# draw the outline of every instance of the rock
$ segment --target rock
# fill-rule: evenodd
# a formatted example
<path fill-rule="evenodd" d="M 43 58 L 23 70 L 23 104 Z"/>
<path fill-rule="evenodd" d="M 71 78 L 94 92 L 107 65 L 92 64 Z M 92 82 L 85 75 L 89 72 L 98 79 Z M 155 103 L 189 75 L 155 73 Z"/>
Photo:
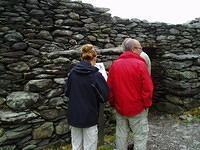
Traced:
<path fill-rule="evenodd" d="M 67 119 L 60 121 L 58 125 L 55 127 L 56 131 L 56 134 L 61 135 L 65 134 L 69 132 L 69 127 Z"/>
<path fill-rule="evenodd" d="M 176 113 L 182 113 L 183 112 L 183 108 L 181 108 L 181 107 L 168 102 L 158 102 L 160 103 L 156 104 L 156 107 L 159 111 L 164 112 L 175 114 Z"/>
<path fill-rule="evenodd" d="M 13 123 L 15 122 L 22 123 L 29 120 L 36 118 L 38 115 L 34 114 L 36 113 L 31 112 L 27 113 L 29 112 L 18 112 L 18 113 L 10 111 L 0 111 L 0 121 L 7 123 Z"/>
<path fill-rule="evenodd" d="M 55 36 L 70 36 L 74 33 L 72 31 L 68 30 L 56 30 L 52 33 L 54 37 Z"/>
<path fill-rule="evenodd" d="M 0 105 L 1 105 L 7 100 L 5 98 L 1 97 L 0 98 Z"/>
<path fill-rule="evenodd" d="M 11 108 L 15 110 L 25 110 L 30 108 L 34 106 L 34 104 L 38 102 L 39 100 L 39 95 L 38 93 L 34 93 L 21 91 L 19 92 L 13 92 L 7 96 L 6 101 L 7 105 Z"/>
<path fill-rule="evenodd" d="M 9 42 L 18 42 L 23 40 L 23 35 L 21 33 L 17 32 L 13 32 L 13 33 L 6 34 L 4 37 L 5 40 Z"/>
<path fill-rule="evenodd" d="M 43 139 L 51 137 L 53 133 L 54 129 L 53 122 L 47 122 L 43 124 L 39 127 L 34 129 L 32 133 L 32 135 L 34 140 L 39 139 Z"/>
<path fill-rule="evenodd" d="M 50 120 L 57 119 L 61 116 L 65 115 L 66 113 L 66 111 L 64 110 L 50 109 L 46 110 L 39 111 L 39 112 L 41 116 L 42 117 L 47 120 Z"/>
<path fill-rule="evenodd" d="M 2 137 L 4 133 L 5 132 L 3 128 L 0 128 L 0 137 Z"/>
<path fill-rule="evenodd" d="M 53 39 L 53 38 L 49 32 L 45 30 L 42 31 L 41 30 L 39 34 L 38 32 L 38 37 L 42 39 L 48 40 L 52 41 Z"/>
<path fill-rule="evenodd" d="M 87 36 L 90 41 L 96 41 L 98 39 L 94 36 L 88 35 L 90 36 Z"/>
<path fill-rule="evenodd" d="M 55 106 L 56 107 L 61 105 L 65 105 L 64 100 L 62 97 L 55 97 L 49 100 L 49 105 L 51 106 Z"/>
<path fill-rule="evenodd" d="M 38 9 L 35 9 L 31 10 L 29 14 L 32 16 L 41 17 L 45 15 L 44 11 Z"/>
<path fill-rule="evenodd" d="M 81 18 L 80 17 L 79 14 L 72 12 L 70 12 L 69 15 L 70 18 L 73 19 L 77 20 Z"/>
<path fill-rule="evenodd" d="M 51 44 L 45 44 L 40 48 L 40 52 L 49 52 L 60 51 L 64 51 L 64 49 L 53 43 Z"/>
<path fill-rule="evenodd" d="M 51 88 L 52 82 L 52 80 L 50 79 L 41 79 L 37 80 L 31 80 L 26 84 L 25 89 L 26 91 L 37 92 L 42 92 L 50 88 Z"/>
<path fill-rule="evenodd" d="M 193 62 L 191 61 L 185 61 L 179 62 L 166 60 L 161 62 L 161 66 L 167 69 L 169 68 L 170 69 L 175 69 L 179 70 L 184 68 L 192 66 Z"/>
<path fill-rule="evenodd" d="M 78 35 L 74 35 L 73 38 L 76 40 L 80 40 L 84 38 L 84 35 L 80 34 L 76 34 Z"/>
<path fill-rule="evenodd" d="M 51 90 L 47 95 L 47 98 L 52 98 L 53 97 L 60 96 L 63 92 L 63 88 L 59 88 Z"/>
<path fill-rule="evenodd" d="M 93 19 L 92 18 L 89 18 L 81 20 L 83 22 L 88 24 L 93 22 Z"/>
<path fill-rule="evenodd" d="M 27 44 L 23 42 L 20 42 L 13 44 L 12 48 L 15 50 L 26 50 L 27 48 Z"/>
<path fill-rule="evenodd" d="M 58 58 L 57 58 L 53 60 L 53 63 L 57 64 L 58 63 L 67 63 L 71 61 L 67 58 L 61 57 L 60 57 Z"/>
<path fill-rule="evenodd" d="M 14 145 L 11 145 L 7 146 L 2 146 L 1 145 L 0 150 L 15 150 L 16 148 L 16 146 Z"/>
<path fill-rule="evenodd" d="M 189 39 L 181 39 L 183 40 L 179 40 L 179 42 L 184 44 L 187 43 L 191 43 L 191 40 Z"/>
<path fill-rule="evenodd" d="M 29 70 L 30 69 L 28 65 L 24 62 L 16 62 L 18 63 L 13 63 L 7 66 L 11 71 L 16 72 L 25 72 Z"/>
<path fill-rule="evenodd" d="M 54 78 L 54 82 L 58 84 L 64 85 L 65 83 L 65 78 Z"/>
<path fill-rule="evenodd" d="M 169 30 L 170 33 L 176 35 L 180 33 L 180 31 L 174 28 L 173 28 Z"/>
<path fill-rule="evenodd" d="M 21 150 L 32 150 L 38 147 L 37 145 L 28 145 Z"/>

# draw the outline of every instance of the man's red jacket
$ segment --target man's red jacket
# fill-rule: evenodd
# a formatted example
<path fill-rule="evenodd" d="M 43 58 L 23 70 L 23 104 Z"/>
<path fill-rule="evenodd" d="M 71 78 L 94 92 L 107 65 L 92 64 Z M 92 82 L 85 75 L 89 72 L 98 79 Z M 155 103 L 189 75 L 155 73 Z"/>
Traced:
<path fill-rule="evenodd" d="M 152 105 L 152 101 L 153 87 L 152 81 L 146 65 L 145 60 L 135 53 L 128 51 L 120 55 L 118 59 L 114 61 L 109 70 L 108 79 L 108 85 L 110 89 L 109 100 L 110 104 L 113 105 L 119 114 L 129 117 L 134 116 L 140 113 L 146 108 L 150 107 Z"/>

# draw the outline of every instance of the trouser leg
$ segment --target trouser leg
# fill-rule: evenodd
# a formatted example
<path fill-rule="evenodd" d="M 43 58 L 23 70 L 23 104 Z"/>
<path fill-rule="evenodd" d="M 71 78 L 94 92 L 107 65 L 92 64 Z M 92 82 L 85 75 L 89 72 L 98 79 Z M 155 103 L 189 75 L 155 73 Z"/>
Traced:
<path fill-rule="evenodd" d="M 133 132 L 134 136 L 133 135 L 134 146 L 134 150 L 146 150 L 147 148 L 148 134 L 149 130 L 148 121 L 147 114 L 148 116 L 148 111 L 146 110 L 141 113 L 135 116 L 129 118 L 129 123 L 130 127 Z"/>
<path fill-rule="evenodd" d="M 83 150 L 83 135 L 82 132 L 83 134 L 83 129 L 82 128 L 78 128 L 71 126 L 71 131 L 72 145 L 72 150 Z"/>
<path fill-rule="evenodd" d="M 97 125 L 87 128 L 84 128 L 83 131 L 84 145 L 83 143 L 84 147 L 84 150 L 96 150 L 97 148 L 98 136 L 98 132 Z"/>
<path fill-rule="evenodd" d="M 124 117 L 117 113 L 116 114 L 116 149 L 119 150 L 127 150 L 127 141 L 129 128 L 128 127 L 128 120 Z"/>

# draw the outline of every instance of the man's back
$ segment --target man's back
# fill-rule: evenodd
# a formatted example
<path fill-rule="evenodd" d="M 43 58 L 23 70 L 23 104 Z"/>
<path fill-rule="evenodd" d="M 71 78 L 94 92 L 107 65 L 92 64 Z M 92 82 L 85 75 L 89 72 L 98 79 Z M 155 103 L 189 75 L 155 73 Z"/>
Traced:
<path fill-rule="evenodd" d="M 112 94 L 113 96 L 110 101 L 114 105 L 118 112 L 120 114 L 124 116 L 132 116 L 137 114 L 144 110 L 143 93 L 143 89 L 146 89 L 147 95 L 150 94 L 152 84 L 150 79 L 149 74 L 146 68 L 146 64 L 142 58 L 136 54 L 132 52 L 126 52 L 121 55 L 120 55 L 119 59 L 114 62 L 111 67 L 109 73 L 108 83 Z M 146 99 L 148 102 L 149 100 Z"/>

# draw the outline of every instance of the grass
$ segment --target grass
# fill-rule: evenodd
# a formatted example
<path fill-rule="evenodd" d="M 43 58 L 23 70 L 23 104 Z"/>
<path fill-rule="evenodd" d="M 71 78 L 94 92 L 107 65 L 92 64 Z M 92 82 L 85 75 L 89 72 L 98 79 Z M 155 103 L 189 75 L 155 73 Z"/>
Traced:
<path fill-rule="evenodd" d="M 174 118 L 179 118 L 179 121 L 180 120 L 185 123 L 194 122 L 200 122 L 200 107 L 196 107 L 198 108 L 194 108 L 184 112 L 180 115 L 172 115 L 173 119 Z M 181 119 L 179 117 L 184 115 L 185 116 L 190 116 L 193 118 L 191 120 L 183 119 Z"/>

